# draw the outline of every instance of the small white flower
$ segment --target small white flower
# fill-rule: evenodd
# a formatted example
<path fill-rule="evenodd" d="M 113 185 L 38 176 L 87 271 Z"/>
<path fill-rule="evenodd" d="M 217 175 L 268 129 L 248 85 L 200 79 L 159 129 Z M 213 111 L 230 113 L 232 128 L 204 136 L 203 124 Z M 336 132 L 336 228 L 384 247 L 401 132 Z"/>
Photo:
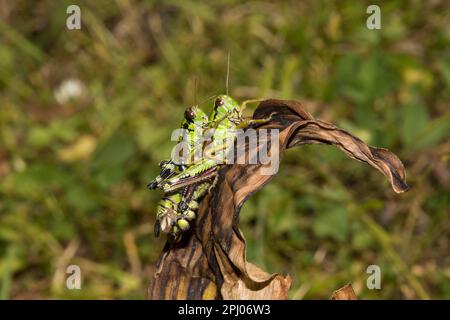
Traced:
<path fill-rule="evenodd" d="M 79 80 L 78 79 L 68 78 L 70 79 L 65 79 L 54 91 L 54 95 L 56 100 L 59 104 L 63 104 L 70 100 L 71 99 L 78 98 L 83 95 L 84 91 L 84 87 L 83 83 Z"/>

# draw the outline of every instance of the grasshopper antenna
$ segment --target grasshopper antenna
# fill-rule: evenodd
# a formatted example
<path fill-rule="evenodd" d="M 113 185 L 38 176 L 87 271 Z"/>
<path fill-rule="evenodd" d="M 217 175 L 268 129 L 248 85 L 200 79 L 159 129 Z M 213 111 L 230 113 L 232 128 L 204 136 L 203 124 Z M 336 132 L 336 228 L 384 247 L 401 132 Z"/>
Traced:
<path fill-rule="evenodd" d="M 213 99 L 217 97 L 217 95 L 212 95 L 208 97 L 201 101 L 199 104 L 200 105 L 204 104 L 204 103 Z"/>
<path fill-rule="evenodd" d="M 197 76 L 195 76 L 194 79 L 194 105 L 197 106 L 197 95 L 198 85 Z"/>
<path fill-rule="evenodd" d="M 230 51 L 228 51 L 227 58 L 227 64 L 226 81 L 226 95 L 228 95 L 229 91 L 229 80 L 230 64 Z"/>

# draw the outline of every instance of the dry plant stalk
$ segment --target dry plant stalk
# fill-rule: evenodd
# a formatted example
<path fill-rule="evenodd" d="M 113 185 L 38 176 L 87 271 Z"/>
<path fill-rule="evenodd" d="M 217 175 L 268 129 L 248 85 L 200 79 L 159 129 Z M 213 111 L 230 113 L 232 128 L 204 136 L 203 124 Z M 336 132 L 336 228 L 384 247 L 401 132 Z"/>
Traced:
<path fill-rule="evenodd" d="M 180 243 L 172 246 L 167 243 L 158 259 L 153 279 L 148 292 L 148 299 L 287 299 L 292 277 L 276 274 L 269 274 L 246 260 L 246 245 L 244 237 L 239 229 L 239 214 L 241 206 L 249 197 L 268 183 L 272 176 L 260 174 L 264 164 L 244 165 L 225 165 L 219 172 L 219 181 L 214 190 L 207 195 L 201 202 L 193 232 Z M 392 153 L 385 149 L 368 146 L 358 138 L 330 123 L 315 119 L 307 113 L 299 102 L 290 100 L 275 100 L 271 99 L 261 102 L 252 116 L 256 119 L 266 118 L 274 112 L 273 121 L 259 128 L 275 128 L 280 130 L 279 139 L 279 153 L 281 158 L 285 149 L 308 144 L 327 144 L 336 146 L 351 158 L 367 163 L 381 172 L 388 178 L 395 192 L 399 193 L 407 190 L 404 168 L 400 160 Z"/>

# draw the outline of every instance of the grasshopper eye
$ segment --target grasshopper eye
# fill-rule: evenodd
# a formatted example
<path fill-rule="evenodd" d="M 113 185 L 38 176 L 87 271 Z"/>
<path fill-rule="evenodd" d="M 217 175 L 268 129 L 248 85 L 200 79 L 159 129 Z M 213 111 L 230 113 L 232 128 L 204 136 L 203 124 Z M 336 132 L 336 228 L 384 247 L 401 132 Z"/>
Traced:
<path fill-rule="evenodd" d="M 224 105 L 225 102 L 223 98 L 222 97 L 218 97 L 215 102 L 215 107 L 219 107 L 223 105 Z"/>
<path fill-rule="evenodd" d="M 185 114 L 185 118 L 190 121 L 194 120 L 196 115 L 195 111 L 191 108 L 187 108 L 189 109 L 186 109 Z"/>

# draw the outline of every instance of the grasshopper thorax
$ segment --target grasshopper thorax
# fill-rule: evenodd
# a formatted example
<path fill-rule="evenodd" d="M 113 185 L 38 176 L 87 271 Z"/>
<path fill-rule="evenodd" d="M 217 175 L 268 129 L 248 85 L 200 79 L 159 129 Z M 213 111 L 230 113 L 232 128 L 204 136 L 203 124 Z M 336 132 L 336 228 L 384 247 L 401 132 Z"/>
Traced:
<path fill-rule="evenodd" d="M 187 129 L 192 128 L 192 125 L 196 124 L 200 124 L 206 121 L 208 117 L 207 116 L 199 107 L 195 106 L 191 106 L 185 110 L 184 117 L 182 123 L 182 128 Z"/>
<path fill-rule="evenodd" d="M 219 114 L 223 114 L 239 108 L 239 105 L 234 99 L 227 95 L 220 95 L 216 98 L 214 106 L 214 112 L 212 113 Z"/>

